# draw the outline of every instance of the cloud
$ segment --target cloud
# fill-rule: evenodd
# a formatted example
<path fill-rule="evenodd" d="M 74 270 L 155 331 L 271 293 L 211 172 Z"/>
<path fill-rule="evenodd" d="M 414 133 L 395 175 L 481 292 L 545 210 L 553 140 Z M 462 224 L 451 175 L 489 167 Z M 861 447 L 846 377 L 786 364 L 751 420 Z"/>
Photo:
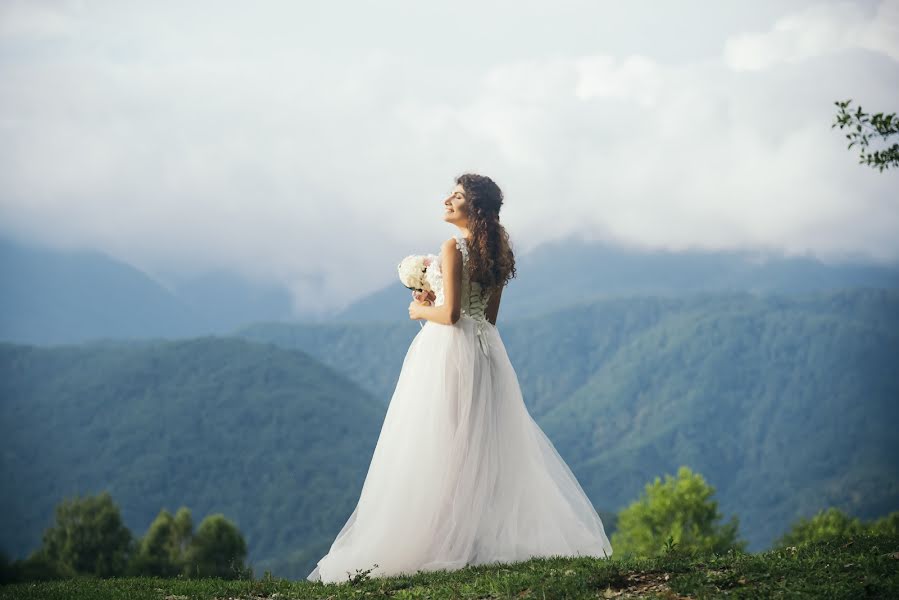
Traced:
<path fill-rule="evenodd" d="M 613 56 L 588 56 L 577 61 L 578 79 L 574 92 L 576 97 L 582 100 L 593 98 L 612 98 L 633 100 L 643 107 L 651 107 L 657 102 L 664 80 L 664 70 L 653 60 L 639 55 L 629 56 L 618 63 Z"/>
<path fill-rule="evenodd" d="M 73 35 L 79 30 L 78 20 L 74 18 L 57 2 L 47 2 L 23 0 L 6 0 L 0 7 L 0 36 L 7 38 L 19 38 L 29 40 L 44 40 Z"/>
<path fill-rule="evenodd" d="M 859 4 L 846 2 L 814 5 L 799 13 L 787 15 L 777 20 L 770 31 L 763 33 L 744 33 L 729 39 L 725 47 L 725 59 L 728 65 L 735 70 L 758 70 L 782 63 L 795 63 L 828 53 L 835 53 L 856 48 L 883 54 L 899 62 L 899 0 L 886 0 L 879 5 L 873 15 L 868 16 Z"/>
<path fill-rule="evenodd" d="M 896 2 L 881 3 L 873 17 L 841 3 L 780 15 L 766 35 L 735 30 L 704 56 L 675 61 L 663 52 L 707 31 L 701 24 L 675 23 L 670 38 L 652 40 L 657 53 L 606 48 L 558 53 L 480 44 L 474 60 L 453 36 L 465 26 L 464 10 L 439 13 L 432 21 L 404 22 L 386 8 L 358 25 L 325 8 L 313 13 L 290 3 L 270 11 L 244 10 L 237 5 L 163 4 L 136 10 L 117 4 L 16 4 L 5 13 L 17 22 L 0 33 L 0 228 L 55 245 L 97 247 L 159 276 L 223 267 L 294 288 L 298 311 L 324 311 L 392 281 L 397 255 L 435 251 L 453 229 L 442 222 L 441 201 L 456 175 L 469 170 L 487 173 L 503 186 L 507 201 L 503 216 L 519 252 L 571 231 L 648 247 L 767 247 L 834 258 L 850 252 L 885 259 L 899 259 L 899 211 L 895 211 L 895 174 L 863 168 L 831 126 L 835 100 L 853 96 L 870 110 L 891 110 L 899 78 L 894 54 L 859 52 L 859 41 L 887 49 Z M 412 27 L 431 33 L 433 44 L 390 47 Z M 584 3 L 565 18 L 600 19 L 599 9 Z M 521 39 L 543 35 L 530 21 Z M 634 17 L 618 11 L 621 28 Z"/>

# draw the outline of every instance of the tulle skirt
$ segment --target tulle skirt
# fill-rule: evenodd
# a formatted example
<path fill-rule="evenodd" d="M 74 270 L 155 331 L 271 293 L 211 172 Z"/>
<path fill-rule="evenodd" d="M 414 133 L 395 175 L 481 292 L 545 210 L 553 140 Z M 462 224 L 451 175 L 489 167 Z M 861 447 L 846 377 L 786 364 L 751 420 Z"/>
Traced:
<path fill-rule="evenodd" d="M 496 327 L 488 323 L 479 322 L 464 313 L 454 326 L 427 321 L 410 344 L 385 417 L 357 505 L 326 554 L 306 579 L 336 583 L 369 568 L 371 578 L 443 569 L 454 570 L 469 565 L 518 561 L 541 555 L 609 557 L 613 552 L 599 516 L 564 460 L 526 409 L 517 377 Z"/>

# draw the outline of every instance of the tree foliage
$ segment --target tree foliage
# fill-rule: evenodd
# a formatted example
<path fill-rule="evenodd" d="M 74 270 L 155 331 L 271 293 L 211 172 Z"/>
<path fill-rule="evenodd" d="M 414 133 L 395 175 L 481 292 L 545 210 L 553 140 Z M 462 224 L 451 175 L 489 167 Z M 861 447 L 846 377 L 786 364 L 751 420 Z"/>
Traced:
<path fill-rule="evenodd" d="M 174 516 L 164 508 L 151 525 L 143 538 L 134 539 L 130 531 L 122 522 L 119 510 L 107 490 L 97 495 L 65 499 L 56 506 L 56 523 L 44 531 L 43 545 L 26 559 L 11 563 L 6 553 L 0 553 L 0 582 L 28 581 L 76 577 L 82 575 L 100 577 L 130 576 L 191 577 L 216 577 L 224 579 L 252 578 L 252 568 L 246 566 L 247 544 L 235 524 L 220 513 L 207 516 L 194 534 L 191 513 L 186 507 L 181 507 Z"/>
<path fill-rule="evenodd" d="M 822 509 L 811 518 L 802 517 L 793 523 L 789 530 L 780 537 L 774 544 L 774 548 L 783 548 L 793 546 L 798 546 L 803 543 L 821 541 L 835 536 L 845 538 L 851 535 L 865 534 L 880 535 L 899 535 L 899 511 L 895 511 L 884 517 L 868 522 L 864 522 L 856 517 L 852 517 L 836 507 L 831 507 L 826 509 Z"/>
<path fill-rule="evenodd" d="M 187 551 L 186 564 L 190 576 L 203 577 L 217 577 L 225 579 L 239 578 L 249 573 L 243 564 L 247 554 L 247 545 L 236 526 L 221 513 L 206 517 L 200 525 Z"/>
<path fill-rule="evenodd" d="M 616 531 L 610 540 L 614 551 L 620 555 L 656 556 L 664 554 L 674 547 L 687 552 L 712 552 L 723 553 L 730 549 L 745 550 L 746 542 L 737 539 L 738 519 L 735 515 L 726 523 L 717 522 L 723 517 L 718 512 L 717 501 L 711 499 L 714 490 L 699 473 L 693 473 L 687 466 L 680 466 L 676 478 L 666 474 L 664 482 L 657 476 L 653 483 L 645 485 L 645 493 L 632 504 L 620 512 Z"/>
<path fill-rule="evenodd" d="M 874 152 L 868 152 L 870 139 L 880 137 L 884 142 L 891 136 L 899 134 L 899 121 L 895 113 L 888 114 L 878 113 L 872 115 L 863 111 L 860 105 L 853 113 L 849 106 L 853 100 L 849 99 L 845 101 L 836 101 L 835 105 L 840 108 L 831 127 L 848 128 L 848 132 L 844 135 L 850 141 L 847 150 L 858 144 L 860 152 L 859 163 L 875 167 L 882 171 L 887 168 L 899 166 L 899 143 L 895 143 L 891 146 Z"/>
<path fill-rule="evenodd" d="M 66 498 L 56 506 L 56 523 L 43 533 L 43 549 L 46 557 L 61 566 L 64 571 L 74 575 L 88 574 L 103 577 L 123 575 L 127 566 L 132 540 L 132 533 L 122 522 L 120 511 L 106 490 L 95 496 Z"/>
<path fill-rule="evenodd" d="M 185 572 L 187 561 L 187 551 L 191 543 L 193 532 L 192 513 L 185 507 L 181 507 L 174 516 L 164 508 L 150 526 L 147 532 L 140 542 L 129 569 L 132 574 L 156 575 L 162 577 L 171 577 Z"/>

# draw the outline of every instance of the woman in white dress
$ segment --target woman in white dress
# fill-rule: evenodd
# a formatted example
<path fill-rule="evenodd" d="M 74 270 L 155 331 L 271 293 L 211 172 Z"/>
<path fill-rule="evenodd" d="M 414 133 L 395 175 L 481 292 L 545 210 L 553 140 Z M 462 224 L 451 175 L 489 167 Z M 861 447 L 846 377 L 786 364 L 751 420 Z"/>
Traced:
<path fill-rule="evenodd" d="M 409 308 L 410 319 L 426 319 L 407 351 L 357 505 L 327 552 L 307 578 L 312 581 L 339 582 L 366 570 L 374 577 L 406 574 L 497 562 L 510 562 L 551 555 L 609 557 L 613 552 L 600 517 L 563 459 L 526 409 L 517 377 L 496 326 L 502 288 L 516 273 L 507 233 L 498 220 L 503 194 L 490 178 L 473 174 L 458 176 L 453 192 L 444 202 L 444 220 L 459 230 L 441 245 L 440 255 L 442 278 L 434 295 L 425 298 L 416 292 Z"/>

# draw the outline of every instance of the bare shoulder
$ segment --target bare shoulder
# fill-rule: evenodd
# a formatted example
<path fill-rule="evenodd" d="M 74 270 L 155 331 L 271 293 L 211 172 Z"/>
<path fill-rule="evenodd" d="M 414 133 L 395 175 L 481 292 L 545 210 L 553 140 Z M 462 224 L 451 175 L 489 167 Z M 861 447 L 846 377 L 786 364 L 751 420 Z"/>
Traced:
<path fill-rule="evenodd" d="M 456 252 L 462 253 L 457 249 L 456 238 L 452 237 L 443 242 L 441 249 L 444 251 L 447 251 L 451 253 Z"/>

